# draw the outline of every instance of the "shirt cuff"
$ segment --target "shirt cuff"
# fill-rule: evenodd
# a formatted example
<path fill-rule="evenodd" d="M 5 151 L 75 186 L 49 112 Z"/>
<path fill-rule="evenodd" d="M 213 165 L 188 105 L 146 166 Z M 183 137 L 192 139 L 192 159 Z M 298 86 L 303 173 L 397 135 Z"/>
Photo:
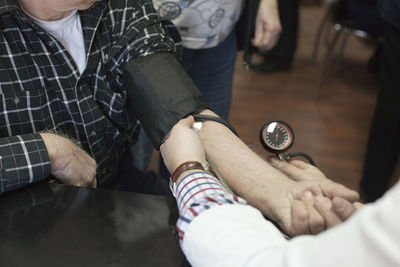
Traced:
<path fill-rule="evenodd" d="M 31 134 L 12 136 L 4 138 L 0 138 L 0 194 L 2 193 L 22 186 L 42 179 L 49 176 L 51 171 L 51 165 L 49 156 L 43 140 L 38 132 L 33 134 Z"/>
<path fill-rule="evenodd" d="M 242 205 L 247 205 L 247 202 L 243 199 L 229 193 L 221 184 L 218 179 L 207 172 L 200 171 L 198 172 L 190 173 L 182 178 L 178 184 L 174 188 L 174 192 L 177 199 L 178 207 L 180 216 L 177 223 L 177 228 L 181 242 L 183 239 L 185 230 L 193 219 L 204 211 L 220 205 L 233 205 L 237 204 Z"/>

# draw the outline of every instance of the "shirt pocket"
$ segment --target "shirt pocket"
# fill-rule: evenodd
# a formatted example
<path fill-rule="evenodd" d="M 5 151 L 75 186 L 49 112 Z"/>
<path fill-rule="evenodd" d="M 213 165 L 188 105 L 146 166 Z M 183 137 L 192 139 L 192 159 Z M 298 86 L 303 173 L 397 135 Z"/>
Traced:
<path fill-rule="evenodd" d="M 60 107 L 59 102 L 55 96 L 51 97 L 52 91 L 45 88 L 41 88 L 39 89 L 24 91 L 17 91 L 3 92 L 0 96 L 0 135 L 4 137 L 25 134 L 54 129 L 57 123 L 60 119 Z"/>

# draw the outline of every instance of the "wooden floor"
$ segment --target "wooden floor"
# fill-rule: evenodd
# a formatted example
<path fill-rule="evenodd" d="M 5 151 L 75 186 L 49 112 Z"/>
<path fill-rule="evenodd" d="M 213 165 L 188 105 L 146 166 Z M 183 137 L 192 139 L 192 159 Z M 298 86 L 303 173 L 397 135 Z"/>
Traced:
<path fill-rule="evenodd" d="M 330 71 L 326 76 L 319 98 L 315 100 L 313 92 L 316 86 L 317 75 L 321 66 L 322 57 L 325 51 L 321 50 L 319 64 L 312 64 L 311 57 L 314 40 L 317 29 L 325 10 L 325 6 L 302 6 L 300 12 L 300 27 L 298 48 L 294 65 L 291 73 L 283 72 L 272 74 L 265 74 L 254 72 L 247 73 L 240 65 L 241 56 L 239 53 L 235 75 L 233 93 L 233 99 L 230 119 L 244 141 L 263 155 L 267 155 L 258 141 L 258 135 L 261 125 L 268 120 L 275 119 L 280 119 L 289 123 L 294 130 L 296 139 L 291 151 L 302 151 L 311 155 L 321 170 L 330 178 L 357 190 L 362 170 L 363 159 L 378 88 L 378 76 L 367 71 L 366 64 L 373 51 L 373 47 L 351 35 L 345 50 L 344 59 L 339 72 Z"/>
<path fill-rule="evenodd" d="M 269 74 L 265 74 L 243 70 L 241 62 L 242 53 L 238 54 L 235 72 L 230 120 L 246 143 L 260 154 L 266 157 L 268 153 L 264 151 L 258 140 L 259 129 L 267 120 L 278 119 L 288 122 L 295 131 L 295 143 L 290 152 L 300 151 L 305 152 L 312 156 L 321 170 L 330 178 L 357 190 L 360 178 L 371 118 L 375 104 L 378 87 L 378 76 L 367 71 L 366 64 L 374 49 L 355 37 L 351 36 L 345 50 L 344 59 L 339 72 L 332 71 L 327 74 L 318 100 L 314 98 L 313 91 L 316 86 L 317 75 L 320 69 L 321 64 L 312 64 L 311 57 L 314 40 L 316 32 L 325 10 L 326 6 L 302 5 L 300 11 L 300 27 L 297 53 L 292 71 Z M 149 168 L 155 170 L 158 155 L 156 153 Z M 323 46 L 319 63 L 325 51 Z"/>

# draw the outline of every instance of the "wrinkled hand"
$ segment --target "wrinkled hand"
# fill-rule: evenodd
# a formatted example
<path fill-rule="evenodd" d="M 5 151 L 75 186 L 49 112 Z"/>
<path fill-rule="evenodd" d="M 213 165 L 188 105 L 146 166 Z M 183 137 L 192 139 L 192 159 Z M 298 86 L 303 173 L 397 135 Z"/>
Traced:
<path fill-rule="evenodd" d="M 292 220 L 295 232 L 304 232 L 306 226 L 304 222 L 299 225 L 299 220 L 304 217 L 307 212 L 303 211 L 308 211 L 310 217 L 310 221 L 317 225 L 317 230 L 322 229 L 329 228 L 341 223 L 349 217 L 361 206 L 360 203 L 353 203 L 359 200 L 358 193 L 330 180 L 316 167 L 302 161 L 297 160 L 293 160 L 289 163 L 272 158 L 270 161 L 273 166 L 280 170 L 291 178 L 296 181 L 294 187 L 291 192 L 291 197 L 293 202 L 292 211 Z M 310 226 L 310 233 L 318 233 Z M 308 185 L 309 187 L 307 192 L 303 187 Z M 323 220 L 323 228 L 321 224 L 321 217 Z"/>
<path fill-rule="evenodd" d="M 256 21 L 255 37 L 252 41 L 253 45 L 259 48 L 269 50 L 273 48 L 276 44 L 278 42 L 281 31 L 282 30 L 279 15 L 278 8 L 276 0 L 261 0 L 258 10 Z"/>
<path fill-rule="evenodd" d="M 330 199 L 336 196 L 351 202 L 358 200 L 358 195 L 355 191 L 348 189 L 341 185 L 333 182 L 327 179 L 323 180 L 295 181 L 287 179 L 280 182 L 280 184 L 274 186 L 275 190 L 267 195 L 265 199 L 265 208 L 259 207 L 267 217 L 278 223 L 283 230 L 291 236 L 306 234 L 316 234 L 332 226 L 331 223 L 335 221 L 331 218 L 338 215 L 330 207 L 325 206 L 316 206 L 315 202 L 322 197 L 327 196 L 326 201 L 330 203 Z M 320 209 L 324 209 L 323 215 Z"/>
<path fill-rule="evenodd" d="M 205 162 L 205 153 L 204 148 L 202 144 L 198 135 L 192 129 L 194 122 L 192 115 L 186 118 L 179 121 L 172 129 L 168 136 L 164 142 L 160 147 L 160 149 L 164 162 L 170 173 L 174 172 L 177 167 L 183 163 L 187 161 L 194 161 Z"/>
<path fill-rule="evenodd" d="M 55 134 L 45 133 L 41 133 L 42 139 L 44 140 L 51 162 L 51 174 L 63 183 L 71 185 L 79 186 L 96 187 L 96 161 L 83 150 L 66 138 Z"/>
<path fill-rule="evenodd" d="M 283 172 L 287 175 L 292 179 L 296 181 L 316 180 L 327 179 L 327 177 L 316 167 L 303 161 L 299 160 L 295 160 L 293 159 L 288 162 L 279 160 L 275 157 L 271 157 L 269 160 L 271 165 Z"/>
<path fill-rule="evenodd" d="M 340 197 L 336 197 L 331 200 L 325 197 L 318 197 L 316 200 L 315 206 L 325 220 L 327 228 L 330 228 L 339 224 L 346 220 L 351 216 L 359 209 L 364 205 L 359 202 L 352 203 Z"/>

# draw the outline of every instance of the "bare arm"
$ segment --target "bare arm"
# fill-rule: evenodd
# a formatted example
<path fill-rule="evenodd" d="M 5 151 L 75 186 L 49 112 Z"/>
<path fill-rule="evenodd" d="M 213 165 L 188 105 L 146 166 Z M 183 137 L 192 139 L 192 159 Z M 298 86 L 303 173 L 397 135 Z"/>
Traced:
<path fill-rule="evenodd" d="M 358 195 L 355 191 L 348 189 L 329 180 L 324 180 L 302 181 L 297 182 L 290 179 L 284 174 L 267 163 L 251 150 L 239 139 L 225 127 L 217 123 L 210 121 L 204 123 L 202 129 L 199 134 L 205 149 L 219 171 L 230 186 L 235 192 L 261 211 L 268 217 L 276 222 L 288 233 L 292 235 L 307 233 L 316 233 L 325 229 L 325 221 L 313 206 L 312 202 L 306 200 L 313 196 L 323 195 L 325 192 L 329 192 L 336 196 L 341 197 L 353 202 L 358 200 Z M 206 110 L 201 113 L 204 114 L 213 115 L 212 111 Z"/>
<path fill-rule="evenodd" d="M 47 178 L 51 174 L 61 182 L 68 184 L 82 186 L 90 186 L 94 187 L 96 184 L 95 178 L 96 174 L 96 162 L 84 151 L 68 139 L 51 133 L 33 133 L 29 134 L 0 138 L 0 194 Z"/>
<path fill-rule="evenodd" d="M 333 191 L 334 192 L 324 192 L 324 196 L 320 196 L 315 199 L 313 204 L 323 217 L 326 223 L 326 228 L 330 228 L 346 220 L 357 210 L 361 208 L 363 204 L 359 202 L 352 203 L 345 199 L 335 196 L 337 192 Z M 274 157 L 270 159 L 271 164 L 286 174 L 292 179 L 297 181 L 314 180 L 319 180 L 323 181 L 328 179 L 318 168 L 310 164 L 300 160 L 291 160 L 290 162 L 280 161 Z M 338 190 L 342 190 L 339 187 Z"/>
<path fill-rule="evenodd" d="M 49 133 L 41 133 L 42 138 L 47 148 L 51 163 L 51 174 L 55 176 L 60 181 L 67 184 L 78 186 L 83 186 L 96 187 L 96 161 L 78 146 L 68 139 L 58 135 Z"/>
<path fill-rule="evenodd" d="M 277 0 L 261 0 L 260 2 L 256 19 L 256 23 L 255 36 L 253 40 L 253 44 L 259 48 L 268 50 L 273 48 L 276 44 L 278 42 L 281 31 L 282 30 L 279 15 Z"/>

